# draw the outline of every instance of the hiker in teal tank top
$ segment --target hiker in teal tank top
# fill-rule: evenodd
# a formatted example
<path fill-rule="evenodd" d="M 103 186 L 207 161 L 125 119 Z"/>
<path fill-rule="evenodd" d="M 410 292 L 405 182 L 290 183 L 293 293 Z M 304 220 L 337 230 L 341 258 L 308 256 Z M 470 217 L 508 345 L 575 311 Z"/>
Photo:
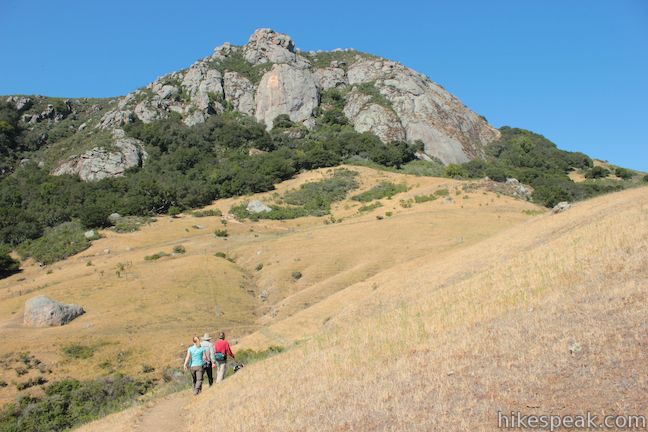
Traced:
<path fill-rule="evenodd" d="M 208 360 L 206 348 L 200 345 L 200 340 L 196 335 L 193 339 L 193 345 L 189 347 L 183 364 L 185 371 L 189 367 L 192 375 L 193 387 L 193 392 L 195 396 L 200 393 L 202 388 L 203 374 L 203 366 Z"/>

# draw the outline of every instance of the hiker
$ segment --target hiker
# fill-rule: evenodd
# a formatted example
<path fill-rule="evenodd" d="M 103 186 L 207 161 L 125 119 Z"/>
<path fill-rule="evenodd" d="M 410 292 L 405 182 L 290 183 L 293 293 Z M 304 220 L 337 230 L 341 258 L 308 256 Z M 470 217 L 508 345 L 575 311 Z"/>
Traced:
<path fill-rule="evenodd" d="M 203 373 L 203 366 L 207 359 L 207 352 L 205 348 L 200 345 L 200 340 L 197 336 L 193 336 L 193 345 L 188 348 L 186 357 L 185 358 L 183 366 L 185 371 L 189 367 L 192 375 L 193 385 L 193 392 L 195 396 L 200 393 L 202 389 Z"/>
<path fill-rule="evenodd" d="M 216 361 L 217 367 L 217 376 L 216 383 L 221 382 L 224 378 L 225 373 L 226 369 L 226 365 L 228 356 L 231 356 L 232 360 L 236 358 L 231 350 L 229 342 L 225 338 L 225 333 L 221 332 L 219 335 L 219 339 L 215 342 L 214 347 L 214 357 Z"/>
<path fill-rule="evenodd" d="M 213 383 L 213 367 L 216 367 L 214 355 L 214 347 L 211 341 L 211 336 L 206 332 L 201 339 L 201 345 L 206 351 L 207 357 L 207 361 L 205 362 L 203 367 L 204 371 L 207 375 L 209 387 L 211 387 Z"/>

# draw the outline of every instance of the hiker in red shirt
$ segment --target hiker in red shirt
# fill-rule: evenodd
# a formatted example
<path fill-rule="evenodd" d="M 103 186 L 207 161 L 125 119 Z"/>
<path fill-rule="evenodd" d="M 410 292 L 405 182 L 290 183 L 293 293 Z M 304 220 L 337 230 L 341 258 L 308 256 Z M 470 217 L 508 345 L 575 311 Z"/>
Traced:
<path fill-rule="evenodd" d="M 232 360 L 236 358 L 231 350 L 229 342 L 225 339 L 225 335 L 222 331 L 219 335 L 219 339 L 214 343 L 214 355 L 216 362 L 217 373 L 217 377 L 216 382 L 220 382 L 224 379 L 226 368 L 226 364 L 228 356 L 231 356 Z"/>

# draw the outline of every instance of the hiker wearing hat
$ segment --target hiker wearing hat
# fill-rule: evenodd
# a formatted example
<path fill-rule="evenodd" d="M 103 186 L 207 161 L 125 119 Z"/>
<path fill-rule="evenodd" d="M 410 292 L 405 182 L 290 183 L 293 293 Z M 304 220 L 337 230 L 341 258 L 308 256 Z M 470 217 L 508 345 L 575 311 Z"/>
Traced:
<path fill-rule="evenodd" d="M 214 353 L 214 347 L 211 341 L 211 336 L 206 332 L 201 339 L 201 347 L 205 348 L 207 356 L 207 361 L 203 364 L 203 369 L 207 376 L 209 386 L 211 387 L 213 383 L 213 371 L 212 367 L 216 367 Z"/>
<path fill-rule="evenodd" d="M 200 393 L 202 388 L 203 374 L 203 365 L 207 360 L 207 351 L 200 344 L 200 340 L 197 336 L 193 336 L 193 345 L 188 348 L 186 357 L 185 358 L 183 366 L 185 371 L 189 367 L 192 375 L 193 387 L 193 392 L 195 396 Z"/>
<path fill-rule="evenodd" d="M 217 370 L 217 377 L 216 381 L 221 382 L 224 378 L 225 373 L 226 369 L 226 365 L 228 356 L 231 356 L 233 360 L 235 357 L 231 350 L 229 342 L 225 339 L 225 335 L 222 331 L 219 335 L 219 339 L 215 342 L 214 347 L 214 357 L 216 362 Z"/>

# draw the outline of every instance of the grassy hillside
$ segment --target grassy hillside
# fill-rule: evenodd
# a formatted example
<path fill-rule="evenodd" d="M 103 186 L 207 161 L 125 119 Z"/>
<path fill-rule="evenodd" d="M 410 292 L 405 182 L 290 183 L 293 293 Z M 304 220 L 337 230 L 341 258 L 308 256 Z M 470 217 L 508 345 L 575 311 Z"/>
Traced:
<path fill-rule="evenodd" d="M 206 217 L 195 217 L 189 213 L 174 217 L 161 217 L 132 234 L 101 230 L 102 237 L 82 252 L 45 268 L 26 260 L 23 271 L 0 281 L 0 326 L 3 331 L 5 368 L 0 373 L 0 380 L 8 384 L 0 389 L 1 403 L 11 402 L 16 395 L 41 395 L 43 384 L 18 391 L 19 384 L 42 377 L 51 383 L 65 378 L 88 379 L 121 373 L 141 379 L 162 379 L 165 368 L 180 366 L 184 350 L 192 334 L 225 330 L 235 341 L 262 328 L 259 344 L 246 346 L 256 349 L 285 344 L 302 337 L 280 329 L 280 323 L 349 286 L 395 266 L 431 253 L 436 259 L 534 217 L 539 207 L 527 202 L 469 187 L 472 182 L 405 175 L 346 165 L 345 169 L 356 171 L 357 189 L 330 204 L 330 216 L 281 220 L 237 220 L 228 210 L 249 199 L 260 199 L 270 204 L 298 191 L 319 189 L 307 186 L 335 177 L 334 169 L 310 171 L 278 185 L 276 191 L 215 201 Z M 23 303 L 29 298 L 42 293 L 62 302 L 81 304 L 88 312 L 65 327 L 32 330 L 22 326 Z M 387 182 L 406 186 L 408 191 L 372 202 L 382 204 L 371 210 L 359 211 L 364 204 L 350 198 Z M 30 368 L 21 376 L 15 369 L 22 368 L 21 353 L 36 357 L 43 366 Z M 439 198 L 416 204 L 415 197 L 429 197 L 439 192 Z M 216 237 L 215 231 L 227 231 L 227 237 Z M 172 252 L 182 245 L 184 253 Z"/>
<path fill-rule="evenodd" d="M 130 430 L 140 424 L 153 425 L 158 413 L 173 430 L 199 431 L 208 428 L 236 430 L 497 430 L 497 411 L 536 414 L 644 414 L 648 401 L 645 393 L 648 334 L 645 327 L 648 270 L 648 195 L 643 188 L 607 195 L 578 204 L 566 213 L 538 215 L 480 241 L 438 256 L 425 254 L 375 274 L 272 326 L 240 340 L 239 347 L 264 345 L 274 333 L 284 337 L 290 349 L 270 359 L 255 363 L 198 398 L 187 400 L 187 393 L 163 401 L 157 406 L 126 411 L 84 427 L 84 431 Z"/>
<path fill-rule="evenodd" d="M 200 398 L 189 410 L 192 432 L 208 427 L 253 430 L 496 430 L 497 410 L 563 414 L 571 413 L 642 414 L 647 404 L 645 370 L 648 366 L 645 346 L 648 341 L 645 325 L 648 271 L 648 195 L 645 188 L 598 198 L 581 204 L 566 213 L 539 217 L 439 259 L 425 256 L 394 267 L 347 288 L 282 323 L 301 343 L 282 355 L 255 365 Z M 216 404 L 229 415 L 210 418 L 198 415 Z M 264 337 L 253 335 L 250 339 L 255 343 Z"/>

